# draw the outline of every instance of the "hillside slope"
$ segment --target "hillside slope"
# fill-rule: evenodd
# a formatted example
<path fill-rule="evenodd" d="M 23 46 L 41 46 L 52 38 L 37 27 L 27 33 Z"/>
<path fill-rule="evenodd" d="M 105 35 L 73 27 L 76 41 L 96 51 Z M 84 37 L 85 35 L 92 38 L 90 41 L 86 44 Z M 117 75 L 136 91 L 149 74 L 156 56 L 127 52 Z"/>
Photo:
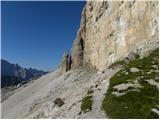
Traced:
<path fill-rule="evenodd" d="M 17 92 L 9 98 L 2 102 L 2 118 L 109 118 L 157 118 L 157 113 L 151 112 L 152 108 L 157 107 L 158 103 L 157 102 L 158 88 L 157 90 L 158 82 L 158 77 L 157 75 L 159 71 L 157 67 L 158 63 L 158 53 L 152 55 L 157 58 L 148 58 L 147 62 L 153 62 L 149 60 L 154 60 L 153 65 L 149 66 L 145 66 L 148 68 L 143 76 L 143 79 L 141 79 L 142 76 L 135 71 L 126 73 L 124 70 L 130 70 L 133 67 L 137 67 L 138 70 L 146 64 L 145 58 L 140 58 L 141 62 L 133 60 L 128 60 L 129 64 L 119 64 L 115 64 L 114 67 L 106 69 L 103 71 L 98 71 L 98 72 L 88 69 L 88 67 L 81 67 L 77 69 L 71 70 L 62 75 L 59 69 L 42 77 L 31 83 Z M 139 107 L 144 107 L 145 111 L 141 113 L 134 111 L 135 106 L 129 106 L 137 103 L 133 100 L 139 100 L 137 104 L 139 109 Z M 123 112 L 126 106 L 132 108 L 131 111 L 127 110 L 129 114 L 127 115 Z M 134 89 L 136 94 L 130 94 L 128 97 L 126 91 Z M 61 99 L 63 104 L 59 105 L 60 103 L 58 100 L 57 104 L 55 101 L 57 98 Z M 122 101 L 118 100 L 123 98 L 124 96 L 126 100 Z M 135 95 L 139 95 L 142 97 L 135 98 Z M 140 83 L 134 82 L 138 79 Z M 138 92 L 141 89 L 142 94 Z M 155 96 L 151 93 L 155 92 Z M 137 114 L 141 116 L 133 116 Z M 124 68 L 122 65 L 125 65 L 125 69 Z M 130 100 L 133 96 L 134 99 Z M 144 72 L 140 70 L 142 74 Z M 118 88 L 122 84 L 124 85 Z M 151 99 L 153 96 L 153 102 Z M 127 79 L 127 75 L 129 76 Z M 137 93 L 135 89 L 137 89 Z M 127 74 L 124 76 L 122 75 Z M 103 112 L 102 107 L 104 110 Z M 143 85 L 143 87 L 140 86 Z"/>
<path fill-rule="evenodd" d="M 105 92 L 107 88 L 106 87 L 107 82 L 108 84 L 108 79 L 118 70 L 110 70 L 105 74 L 101 73 L 89 72 L 90 71 L 84 68 L 80 68 L 78 69 L 72 70 L 68 72 L 61 76 L 59 76 L 59 70 L 56 71 L 52 73 L 50 73 L 38 79 L 24 88 L 13 95 L 2 103 L 2 118 L 105 118 L 105 115 L 103 111 L 101 111 L 100 106 L 101 106 L 101 102 L 104 96 L 103 95 Z M 93 103 L 95 103 L 93 107 L 93 112 L 90 112 L 86 114 L 80 113 L 82 114 L 78 114 L 81 112 L 81 100 L 87 95 L 87 91 L 91 88 L 93 88 L 94 92 L 93 96 Z M 59 97 L 63 99 L 65 104 L 61 107 L 56 106 L 54 102 L 54 100 Z"/>
<path fill-rule="evenodd" d="M 51 78 L 56 78 L 58 75 L 58 71 L 53 72 L 55 73 L 50 73 L 46 75 L 45 75 L 32 83 L 25 87 L 19 91 L 17 92 L 8 99 L 3 102 L 2 103 L 2 119 L 3 117 L 8 118 L 16 118 L 20 113 L 21 112 L 24 110 L 25 110 L 25 105 L 28 105 L 34 102 L 34 100 L 38 99 L 42 96 L 40 95 L 45 95 L 44 92 L 46 93 L 49 92 L 50 88 L 46 87 L 48 83 L 49 85 L 49 83 L 54 80 Z"/>
<path fill-rule="evenodd" d="M 51 73 L 46 74 L 32 83 L 28 84 L 9 98 L 2 102 L 2 118 L 93 118 L 158 118 L 159 109 L 158 109 L 159 75 L 158 77 L 159 69 L 159 48 L 158 50 L 159 42 L 158 12 L 159 2 L 157 1 L 87 1 L 82 13 L 80 27 L 73 45 L 71 55 L 65 53 L 61 64 L 57 70 Z"/>

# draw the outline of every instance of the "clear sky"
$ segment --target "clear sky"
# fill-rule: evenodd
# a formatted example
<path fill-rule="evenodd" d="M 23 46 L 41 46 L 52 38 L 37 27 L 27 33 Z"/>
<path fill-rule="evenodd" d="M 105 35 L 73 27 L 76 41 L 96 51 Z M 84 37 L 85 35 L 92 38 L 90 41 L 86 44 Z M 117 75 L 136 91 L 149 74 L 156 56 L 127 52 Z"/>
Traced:
<path fill-rule="evenodd" d="M 2 40 L 2 59 L 7 60 L 12 63 L 16 63 L 24 67 L 30 67 L 45 70 L 53 70 L 57 67 L 61 60 L 64 51 L 70 51 L 78 29 L 79 27 L 82 9 L 85 3 L 84 1 L 69 1 L 71 2 L 63 1 L 56 2 L 54 1 L 42 2 L 29 1 L 31 2 L 20 1 L 22 2 L 17 1 L 11 2 L 2 2 L 1 7 L 1 12 L 2 20 L 1 22 L 2 32 L 1 36 Z"/>

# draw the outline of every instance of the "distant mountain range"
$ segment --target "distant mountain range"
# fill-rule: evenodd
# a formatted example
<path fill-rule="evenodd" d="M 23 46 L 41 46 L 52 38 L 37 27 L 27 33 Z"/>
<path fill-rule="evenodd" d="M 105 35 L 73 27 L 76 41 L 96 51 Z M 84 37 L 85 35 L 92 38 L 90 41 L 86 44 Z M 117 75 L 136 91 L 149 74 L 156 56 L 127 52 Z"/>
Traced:
<path fill-rule="evenodd" d="M 1 59 L 1 87 L 7 86 L 16 85 L 24 81 L 27 81 L 31 79 L 39 77 L 47 73 L 48 72 L 44 72 L 44 71 L 31 68 L 28 68 L 30 69 L 24 68 L 22 67 L 17 64 L 13 64 L 8 62 L 8 61 Z"/>

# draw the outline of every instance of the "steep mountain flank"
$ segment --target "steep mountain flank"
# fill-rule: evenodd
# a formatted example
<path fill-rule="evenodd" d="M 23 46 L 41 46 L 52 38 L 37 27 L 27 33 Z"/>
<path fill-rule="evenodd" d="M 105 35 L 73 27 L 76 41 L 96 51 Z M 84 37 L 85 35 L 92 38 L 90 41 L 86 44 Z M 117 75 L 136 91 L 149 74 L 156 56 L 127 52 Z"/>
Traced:
<path fill-rule="evenodd" d="M 77 36 L 74 42 L 72 50 L 72 55 L 71 53 L 73 63 L 72 67 L 78 66 L 84 63 L 90 64 L 98 70 L 102 70 L 116 61 L 122 59 L 127 56 L 132 52 L 142 54 L 147 51 L 154 48 L 158 47 L 158 42 L 159 44 L 158 37 L 158 11 L 159 1 L 87 1 L 87 2 L 82 12 L 82 16 L 79 30 L 78 31 Z"/>
<path fill-rule="evenodd" d="M 89 69 L 85 67 L 81 67 L 74 69 L 69 70 L 61 75 L 61 68 L 53 72 L 43 76 L 36 80 L 32 83 L 20 90 L 6 100 L 2 102 L 2 118 L 54 118 L 93 118 L 146 118 L 158 118 L 158 86 L 159 82 L 158 69 L 158 49 L 146 57 L 142 58 L 138 57 L 134 59 L 121 62 L 114 64 L 108 69 L 106 69 L 102 72 L 93 72 Z"/>
<path fill-rule="evenodd" d="M 159 30 L 158 26 L 159 18 L 158 13 L 159 1 L 134 1 L 87 1 L 82 12 L 80 27 L 77 33 L 76 39 L 74 41 L 71 53 L 64 53 L 60 66 L 56 70 L 45 75 L 39 78 L 26 86 L 7 99 L 2 102 L 2 118 L 48 118 L 52 119 L 59 118 L 105 118 L 159 118 L 159 102 L 158 104 L 159 96 L 159 48 Z"/>

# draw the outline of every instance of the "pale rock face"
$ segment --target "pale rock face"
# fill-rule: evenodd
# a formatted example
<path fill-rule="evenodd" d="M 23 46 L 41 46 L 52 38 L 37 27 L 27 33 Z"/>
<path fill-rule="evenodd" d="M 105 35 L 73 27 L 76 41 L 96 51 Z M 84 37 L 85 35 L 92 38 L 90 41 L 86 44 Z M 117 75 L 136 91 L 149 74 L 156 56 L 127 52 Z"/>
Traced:
<path fill-rule="evenodd" d="M 158 11 L 159 1 L 87 1 L 85 6 L 82 12 L 82 15 L 80 27 L 78 31 L 77 36 L 75 43 L 82 39 L 84 46 L 84 50 L 80 49 L 80 44 L 74 44 L 72 50 L 73 66 L 77 65 L 78 61 L 82 61 L 85 63 L 89 63 L 93 66 L 99 70 L 102 70 L 117 60 L 122 59 L 128 55 L 131 51 L 138 52 L 141 54 L 146 51 L 158 47 L 158 38 L 159 40 L 158 31 L 158 21 L 159 15 Z M 82 58 L 78 59 L 78 48 L 83 52 Z"/>
<path fill-rule="evenodd" d="M 72 64 L 72 68 L 75 67 L 77 67 L 81 65 L 83 61 L 83 39 L 81 37 L 77 37 L 77 38 L 74 42 L 74 46 L 73 44 L 74 47 L 72 51 L 72 56 L 74 56 L 72 59 L 73 63 Z"/>
<path fill-rule="evenodd" d="M 66 53 L 64 53 L 61 64 L 60 68 L 61 70 L 61 74 L 62 74 L 68 71 L 69 67 L 68 61 L 69 55 Z"/>

